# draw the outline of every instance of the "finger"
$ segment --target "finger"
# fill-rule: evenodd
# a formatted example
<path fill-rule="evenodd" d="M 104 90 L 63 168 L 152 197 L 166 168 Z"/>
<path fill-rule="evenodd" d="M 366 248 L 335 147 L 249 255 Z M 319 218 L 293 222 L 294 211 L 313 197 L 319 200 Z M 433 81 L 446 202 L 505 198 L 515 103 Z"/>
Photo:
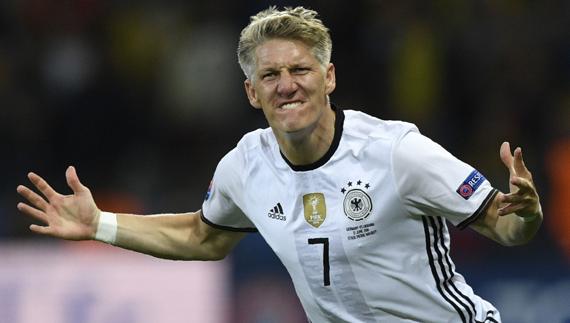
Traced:
<path fill-rule="evenodd" d="M 32 207 L 24 203 L 18 203 L 17 207 L 19 211 L 33 217 L 46 223 L 48 223 L 47 219 L 47 215 L 42 211 Z"/>
<path fill-rule="evenodd" d="M 32 172 L 31 172 L 27 175 L 30 180 L 47 199 L 50 200 L 59 195 L 45 180 L 38 175 Z"/>
<path fill-rule="evenodd" d="M 514 158 L 513 165 L 516 172 L 519 176 L 524 176 L 529 177 L 530 173 L 526 167 L 526 166 L 523 159 L 522 153 L 522 149 L 519 147 L 517 147 L 514 152 Z"/>
<path fill-rule="evenodd" d="M 503 142 L 500 148 L 500 157 L 504 165 L 508 168 L 510 173 L 513 174 L 515 173 L 515 170 L 513 166 L 513 156 L 511 153 L 510 147 L 510 143 L 508 142 Z"/>
<path fill-rule="evenodd" d="M 31 231 L 32 231 L 39 234 L 46 235 L 51 235 L 51 231 L 50 227 L 42 226 L 34 224 L 31 224 L 29 227 Z"/>
<path fill-rule="evenodd" d="M 516 186 L 518 189 L 519 194 L 531 193 L 535 195 L 536 195 L 535 189 L 533 183 L 528 179 L 521 177 L 517 176 L 513 176 L 510 180 L 510 184 Z"/>
<path fill-rule="evenodd" d="M 501 199 L 501 203 L 507 203 L 511 204 L 516 203 L 520 203 L 524 201 L 525 201 L 526 198 L 522 195 L 517 193 L 511 193 L 509 194 L 504 194 Z"/>
<path fill-rule="evenodd" d="M 522 204 L 507 204 L 507 205 L 497 210 L 498 214 L 498 215 L 502 216 L 507 215 L 512 213 L 516 213 L 524 209 L 526 206 Z"/>
<path fill-rule="evenodd" d="M 25 186 L 21 185 L 20 184 L 17 188 L 17 192 L 23 197 L 26 199 L 33 205 L 37 208 L 42 210 L 46 210 L 48 204 L 43 197 L 42 197 L 35 192 Z"/>
<path fill-rule="evenodd" d="M 69 166 L 66 171 L 66 178 L 68 185 L 73 191 L 74 193 L 78 193 L 86 190 L 86 187 L 81 183 L 79 179 L 76 171 L 74 167 L 73 166 Z"/>

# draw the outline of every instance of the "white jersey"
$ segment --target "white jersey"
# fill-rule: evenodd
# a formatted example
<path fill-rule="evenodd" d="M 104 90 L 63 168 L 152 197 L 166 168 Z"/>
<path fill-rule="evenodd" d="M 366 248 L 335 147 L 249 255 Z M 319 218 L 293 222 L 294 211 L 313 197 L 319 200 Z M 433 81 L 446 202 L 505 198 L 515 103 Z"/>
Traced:
<path fill-rule="evenodd" d="M 343 111 L 337 108 L 334 140 L 329 151 L 315 164 L 298 167 L 290 164 L 281 153 L 271 129 L 257 130 L 245 135 L 235 148 L 220 161 L 203 206 L 203 221 L 215 227 L 237 231 L 258 231 L 284 264 L 292 278 L 297 293 L 311 322 L 500 322 L 499 312 L 489 303 L 477 296 L 457 271 L 450 257 L 450 238 L 445 220 L 462 228 L 476 220 L 497 192 L 481 174 L 420 133 L 413 124 L 394 121 L 384 121 L 356 111 Z"/>

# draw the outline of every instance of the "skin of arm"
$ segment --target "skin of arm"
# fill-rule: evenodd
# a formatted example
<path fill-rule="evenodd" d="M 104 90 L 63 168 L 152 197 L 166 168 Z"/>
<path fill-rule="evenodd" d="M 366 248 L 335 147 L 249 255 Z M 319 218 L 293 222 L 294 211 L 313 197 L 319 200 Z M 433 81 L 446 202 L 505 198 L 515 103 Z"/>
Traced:
<path fill-rule="evenodd" d="M 222 260 L 245 235 L 245 233 L 234 232 L 217 229 L 212 227 L 201 220 L 201 211 L 191 213 L 150 215 L 144 216 L 128 214 L 117 214 L 118 230 L 115 245 L 124 248 L 161 258 L 179 260 Z"/>
<path fill-rule="evenodd" d="M 510 246 L 521 245 L 529 242 L 535 235 L 542 223 L 543 219 L 543 214 L 538 195 L 530 172 L 526 167 L 523 160 L 521 148 L 516 148 L 513 156 L 510 151 L 510 146 L 508 142 L 504 142 L 501 147 L 500 152 L 501 159 L 505 165 L 509 169 L 510 177 L 510 193 L 506 193 L 499 192 L 481 217 L 474 222 L 471 226 L 474 230 L 487 237 L 494 240 L 503 245 Z"/>
<path fill-rule="evenodd" d="M 114 245 L 127 249 L 166 259 L 191 260 L 216 260 L 223 259 L 246 234 L 216 229 L 201 221 L 201 210 L 193 213 L 148 215 L 117 214 L 117 234 Z M 29 173 L 28 178 L 41 195 L 23 185 L 17 186 L 17 192 L 27 200 L 18 204 L 18 210 L 40 221 L 45 225 L 32 224 L 29 229 L 36 233 L 69 240 L 91 240 L 95 238 L 101 212 L 98 208 L 89 189 L 79 181 L 75 168 L 71 166 L 66 170 L 66 178 L 68 185 L 72 190 L 74 194 L 65 195 L 58 193 L 42 178 L 37 174 Z"/>
<path fill-rule="evenodd" d="M 523 218 L 514 213 L 500 216 L 498 211 L 503 204 L 501 201 L 503 193 L 498 193 L 495 197 L 492 203 L 482 217 L 481 217 L 471 225 L 474 230 L 483 235 L 505 246 L 514 246 L 528 243 L 538 231 L 542 222 L 542 213 L 533 220 L 525 223 Z"/>

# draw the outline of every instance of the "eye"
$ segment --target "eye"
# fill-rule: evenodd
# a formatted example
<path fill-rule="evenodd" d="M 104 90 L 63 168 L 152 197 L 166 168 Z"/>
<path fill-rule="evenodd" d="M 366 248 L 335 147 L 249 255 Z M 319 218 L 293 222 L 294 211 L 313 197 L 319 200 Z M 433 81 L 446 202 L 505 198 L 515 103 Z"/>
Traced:
<path fill-rule="evenodd" d="M 276 72 L 270 71 L 268 72 L 266 72 L 262 74 L 261 78 L 265 80 L 269 80 L 275 78 L 276 74 Z"/>
<path fill-rule="evenodd" d="M 292 73 L 298 75 L 302 75 L 306 74 L 311 70 L 307 67 L 296 67 L 291 70 Z"/>

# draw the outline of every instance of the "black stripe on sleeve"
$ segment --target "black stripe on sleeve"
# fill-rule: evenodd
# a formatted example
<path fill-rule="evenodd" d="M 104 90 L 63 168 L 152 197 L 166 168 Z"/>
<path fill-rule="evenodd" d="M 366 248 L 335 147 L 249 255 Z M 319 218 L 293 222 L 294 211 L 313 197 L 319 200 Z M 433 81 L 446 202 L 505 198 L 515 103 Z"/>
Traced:
<path fill-rule="evenodd" d="M 432 253 L 431 243 L 431 236 L 429 228 L 428 220 L 426 217 L 422 217 L 423 224 L 424 228 L 426 245 L 426 249 L 429 261 L 430 268 L 438 290 L 440 294 L 445 300 L 448 303 L 455 309 L 460 316 L 463 323 L 467 323 L 465 315 L 463 313 L 456 303 L 451 300 L 444 292 L 442 288 L 442 283 L 440 280 L 439 274 L 437 272 L 434 256 Z"/>
<path fill-rule="evenodd" d="M 217 229 L 235 232 L 245 232 L 254 233 L 259 231 L 255 228 L 238 228 L 220 225 L 214 223 L 210 221 L 204 216 L 203 211 L 201 213 L 201 217 L 200 217 L 202 221 L 212 227 Z"/>
<path fill-rule="evenodd" d="M 476 221 L 481 215 L 485 213 L 486 210 L 490 205 L 494 198 L 498 192 L 498 190 L 497 189 L 493 189 L 487 196 L 483 201 L 479 207 L 472 215 L 462 222 L 456 226 L 460 229 L 464 229 L 472 223 Z"/>

